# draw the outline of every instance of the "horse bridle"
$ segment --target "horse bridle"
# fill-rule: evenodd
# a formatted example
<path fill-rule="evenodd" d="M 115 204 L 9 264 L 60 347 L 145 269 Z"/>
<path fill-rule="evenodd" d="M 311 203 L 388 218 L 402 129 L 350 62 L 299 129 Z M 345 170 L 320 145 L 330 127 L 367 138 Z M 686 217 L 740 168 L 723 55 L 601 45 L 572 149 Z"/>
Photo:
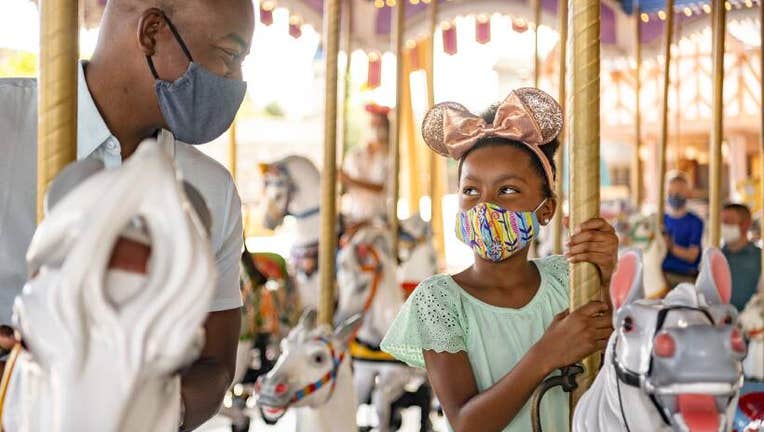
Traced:
<path fill-rule="evenodd" d="M 282 215 L 287 216 L 291 216 L 299 220 L 301 219 L 305 219 L 320 213 L 320 207 L 317 206 L 298 213 L 291 212 L 288 210 L 293 195 L 298 189 L 294 182 L 286 165 L 280 163 L 272 165 L 282 177 L 286 178 L 287 184 L 287 196 L 284 207 L 281 210 Z"/>
<path fill-rule="evenodd" d="M 259 406 L 261 417 L 267 424 L 272 425 L 276 424 L 285 414 L 287 409 L 294 404 L 325 387 L 326 385 L 331 384 L 331 387 L 323 403 L 328 402 L 332 397 L 336 384 L 336 379 L 341 365 L 346 355 L 346 351 L 336 352 L 330 339 L 323 337 L 317 337 L 313 340 L 323 343 L 329 351 L 332 359 L 332 369 L 316 381 L 310 383 L 294 393 L 294 394 L 287 404 L 283 407 L 283 411 L 281 415 L 274 419 L 270 419 L 264 415 L 262 406 Z"/>
<path fill-rule="evenodd" d="M 614 342 L 613 349 L 612 364 L 616 373 L 616 386 L 620 412 L 627 432 L 631 432 L 624 409 L 621 391 L 621 382 L 631 387 L 642 389 L 648 396 L 666 426 L 671 426 L 671 422 L 668 415 L 658 401 L 654 393 L 647 384 L 653 368 L 653 356 L 650 357 L 650 362 L 647 373 L 644 374 L 632 371 L 622 366 L 617 360 L 617 355 L 618 337 Z M 658 334 L 663 328 L 668 313 L 675 310 L 688 310 L 700 312 L 704 314 L 711 324 L 716 324 L 712 316 L 706 308 L 685 306 L 672 306 L 661 309 L 658 313 L 654 335 Z"/>

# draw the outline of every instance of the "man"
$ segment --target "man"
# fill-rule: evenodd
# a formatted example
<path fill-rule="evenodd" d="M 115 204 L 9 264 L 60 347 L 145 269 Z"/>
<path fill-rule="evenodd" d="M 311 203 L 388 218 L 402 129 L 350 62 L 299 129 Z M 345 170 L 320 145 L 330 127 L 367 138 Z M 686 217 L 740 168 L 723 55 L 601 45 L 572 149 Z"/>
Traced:
<path fill-rule="evenodd" d="M 388 180 L 388 155 L 390 122 L 388 118 L 389 108 L 369 104 L 366 108 L 369 115 L 369 127 L 364 131 L 365 145 L 352 151 L 347 155 L 343 168 L 339 174 L 340 181 L 347 190 L 344 200 L 344 212 L 351 224 L 375 220 L 386 220 L 387 204 L 386 184 Z"/>
<path fill-rule="evenodd" d="M 752 218 L 750 210 L 746 205 L 732 203 L 724 206 L 721 215 L 721 234 L 724 245 L 722 250 L 729 264 L 732 277 L 732 294 L 730 303 L 740 311 L 744 309 L 746 304 L 757 290 L 761 272 L 761 249 L 753 244 L 748 238 L 748 232 L 752 224 Z"/>
<path fill-rule="evenodd" d="M 672 288 L 682 282 L 694 283 L 696 278 L 701 257 L 701 243 L 703 232 L 703 220 L 687 209 L 687 200 L 691 191 L 688 181 L 682 174 L 676 173 L 669 178 L 667 189 L 667 201 L 668 209 L 664 216 L 665 235 L 668 252 L 663 264 L 663 270 L 669 285 Z"/>
<path fill-rule="evenodd" d="M 95 53 L 90 61 L 82 64 L 79 69 L 77 157 L 101 159 L 107 168 L 117 166 L 132 154 L 143 139 L 156 135 L 160 145 L 172 154 L 185 179 L 201 192 L 212 213 L 211 239 L 218 275 L 212 307 L 205 323 L 207 337 L 201 356 L 183 375 L 182 396 L 184 407 L 183 430 L 192 430 L 216 413 L 233 376 L 240 320 L 239 263 L 242 241 L 240 200 L 230 175 L 224 168 L 186 143 L 200 144 L 216 138 L 228 128 L 243 99 L 246 86 L 241 79 L 241 61 L 248 54 L 254 23 L 251 0 L 111 0 L 107 4 Z M 27 278 L 24 255 L 35 228 L 37 133 L 37 83 L 28 79 L 0 79 L 0 214 L 0 324 L 10 324 L 12 302 Z"/>

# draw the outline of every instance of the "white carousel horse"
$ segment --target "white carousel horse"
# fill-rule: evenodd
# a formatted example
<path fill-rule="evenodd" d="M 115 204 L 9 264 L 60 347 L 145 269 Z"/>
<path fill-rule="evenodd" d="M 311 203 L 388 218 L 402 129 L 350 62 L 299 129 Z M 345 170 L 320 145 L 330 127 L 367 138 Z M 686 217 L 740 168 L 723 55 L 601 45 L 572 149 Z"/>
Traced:
<path fill-rule="evenodd" d="M 764 380 L 764 293 L 756 293 L 747 304 L 746 307 L 740 315 L 740 322 L 749 339 L 748 355 L 743 362 L 744 375 L 748 378 L 759 380 Z"/>
<path fill-rule="evenodd" d="M 296 271 L 296 280 L 303 308 L 308 309 L 316 309 L 318 305 L 319 282 L 318 249 L 320 226 L 320 173 L 314 164 L 307 158 L 300 156 L 289 156 L 276 162 L 260 165 L 264 180 L 265 224 L 267 228 L 274 229 L 282 224 L 286 216 L 291 215 L 296 219 L 297 243 L 292 247 L 291 261 Z"/>
<path fill-rule="evenodd" d="M 708 249 L 704 254 L 699 278 L 696 285 L 685 283 L 679 285 L 662 300 L 645 300 L 643 281 L 643 269 L 638 251 L 627 252 L 620 260 L 610 288 L 615 310 L 613 321 L 615 330 L 607 346 L 603 366 L 589 391 L 584 394 L 576 407 L 572 427 L 574 432 L 703 431 L 729 431 L 732 427 L 739 393 L 743 380 L 741 361 L 746 351 L 745 339 L 737 328 L 737 313 L 729 304 L 731 281 L 729 268 L 724 257 L 718 249 Z"/>
<path fill-rule="evenodd" d="M 406 295 L 410 294 L 417 285 L 429 277 L 437 273 L 437 255 L 433 245 L 430 225 L 418 215 L 414 215 L 400 222 L 399 245 L 400 265 L 398 271 L 398 276 L 401 283 L 401 287 Z"/>
<path fill-rule="evenodd" d="M 195 214 L 170 159 L 154 140 L 147 140 L 121 168 L 97 172 L 60 200 L 37 229 L 27 254 L 31 277 L 14 306 L 14 321 L 26 347 L 13 349 L 18 355 L 13 371 L 2 417 L 6 432 L 150 431 L 177 431 L 181 413 L 179 370 L 193 361 L 203 347 L 203 324 L 211 299 L 215 276 L 214 258 L 200 217 Z M 121 236 L 150 246 L 146 274 L 112 270 L 109 265 L 116 242 Z"/>
<path fill-rule="evenodd" d="M 258 381 L 256 388 L 258 397 L 257 402 L 264 419 L 270 423 L 276 423 L 291 406 L 297 410 L 297 432 L 356 432 L 355 396 L 349 355 L 347 353 L 348 343 L 362 322 L 361 316 L 353 316 L 333 330 L 327 325 L 316 325 L 316 312 L 308 309 L 299 323 L 282 342 L 282 353 L 273 369 Z"/>
<path fill-rule="evenodd" d="M 337 258 L 338 266 L 337 280 L 340 292 L 336 316 L 338 321 L 357 314 L 363 314 L 364 320 L 351 347 L 354 363 L 354 379 L 359 405 L 371 400 L 378 417 L 378 432 L 389 432 L 392 403 L 404 394 L 407 384 L 416 376 L 413 370 L 379 350 L 379 345 L 404 302 L 403 293 L 398 287 L 395 261 L 391 254 L 391 241 L 388 229 L 383 226 L 368 225 L 362 228 L 353 235 L 340 251 Z"/>
<path fill-rule="evenodd" d="M 621 244 L 631 248 L 636 248 L 642 251 L 642 259 L 645 293 L 647 298 L 654 299 L 663 297 L 669 291 L 662 269 L 662 265 L 668 251 L 664 237 L 658 231 L 658 218 L 657 214 L 644 215 L 637 213 L 628 218 L 628 222 L 624 225 L 628 231 L 619 233 Z"/>

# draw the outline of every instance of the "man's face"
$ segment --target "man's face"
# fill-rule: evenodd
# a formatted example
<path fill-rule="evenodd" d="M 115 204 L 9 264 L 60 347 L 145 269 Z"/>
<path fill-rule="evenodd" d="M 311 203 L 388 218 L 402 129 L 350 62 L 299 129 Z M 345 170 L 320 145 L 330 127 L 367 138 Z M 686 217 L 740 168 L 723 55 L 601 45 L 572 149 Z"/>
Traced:
<path fill-rule="evenodd" d="M 377 115 L 370 115 L 370 121 L 369 126 L 372 133 L 371 134 L 372 139 L 374 139 L 376 143 L 386 148 L 388 143 L 389 137 L 389 133 L 387 128 L 387 124 L 381 116 Z"/>
<path fill-rule="evenodd" d="M 675 179 L 669 183 L 667 190 L 668 196 L 676 196 L 681 197 L 685 199 L 689 197 L 689 186 L 685 180 L 679 180 Z"/>
<path fill-rule="evenodd" d="M 721 216 L 721 220 L 722 224 L 733 225 L 739 226 L 741 224 L 740 215 L 736 211 L 729 209 L 725 209 L 727 210 L 722 210 Z"/>
<path fill-rule="evenodd" d="M 182 9 L 183 2 L 179 2 L 175 12 L 169 18 L 176 27 L 180 36 L 186 44 L 194 61 L 216 75 L 234 79 L 242 79 L 241 64 L 249 52 L 254 26 L 254 14 L 251 0 L 220 0 L 215 2 L 188 1 L 186 10 Z M 156 52 L 153 58 L 161 79 L 171 81 L 181 76 L 188 69 L 189 61 L 167 25 L 156 37 Z"/>

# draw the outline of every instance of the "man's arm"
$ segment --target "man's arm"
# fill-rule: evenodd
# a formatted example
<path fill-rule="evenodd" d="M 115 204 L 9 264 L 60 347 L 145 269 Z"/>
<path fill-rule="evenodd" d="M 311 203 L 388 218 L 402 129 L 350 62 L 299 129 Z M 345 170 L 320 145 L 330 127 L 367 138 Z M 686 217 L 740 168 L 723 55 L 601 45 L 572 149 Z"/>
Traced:
<path fill-rule="evenodd" d="M 340 182 L 347 187 L 352 187 L 362 189 L 373 192 L 380 193 L 384 191 L 384 184 L 373 183 L 367 181 L 352 177 L 345 172 L 341 170 L 340 173 Z"/>
<path fill-rule="evenodd" d="M 699 222 L 694 228 L 692 232 L 688 247 L 684 247 L 677 245 L 672 241 L 668 244 L 669 250 L 673 255 L 682 260 L 689 263 L 695 263 L 697 260 L 701 252 L 701 244 L 703 232 L 703 223 Z"/>
<path fill-rule="evenodd" d="M 218 412 L 224 396 L 232 381 L 235 372 L 236 352 L 240 328 L 241 313 L 238 308 L 224 311 L 210 313 L 204 325 L 206 337 L 204 347 L 199 358 L 186 370 L 181 375 L 182 388 L 181 393 L 185 409 L 182 431 L 190 431 L 199 426 Z"/>

